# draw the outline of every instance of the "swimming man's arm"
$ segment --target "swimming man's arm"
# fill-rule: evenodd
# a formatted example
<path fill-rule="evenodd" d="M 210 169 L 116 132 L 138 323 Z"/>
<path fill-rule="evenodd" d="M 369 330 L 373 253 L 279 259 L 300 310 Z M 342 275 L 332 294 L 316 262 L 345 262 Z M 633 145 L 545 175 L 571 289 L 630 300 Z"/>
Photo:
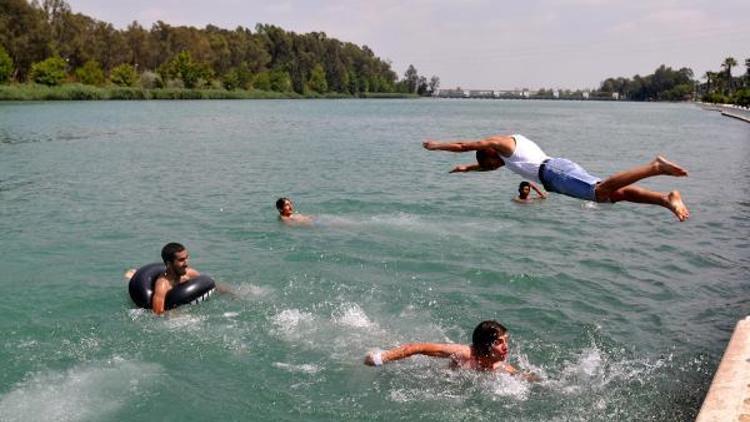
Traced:
<path fill-rule="evenodd" d="M 152 309 L 155 314 L 160 315 L 165 312 L 165 301 L 166 295 L 169 289 L 169 282 L 165 278 L 161 277 L 156 280 L 154 288 L 154 292 L 152 298 Z"/>
<path fill-rule="evenodd" d="M 449 358 L 453 356 L 462 356 L 470 354 L 470 350 L 468 346 L 457 344 L 419 343 L 407 344 L 385 351 L 373 353 L 369 353 L 365 358 L 364 363 L 370 366 L 378 366 L 387 362 L 399 360 L 418 354 L 430 356 L 434 357 Z"/>

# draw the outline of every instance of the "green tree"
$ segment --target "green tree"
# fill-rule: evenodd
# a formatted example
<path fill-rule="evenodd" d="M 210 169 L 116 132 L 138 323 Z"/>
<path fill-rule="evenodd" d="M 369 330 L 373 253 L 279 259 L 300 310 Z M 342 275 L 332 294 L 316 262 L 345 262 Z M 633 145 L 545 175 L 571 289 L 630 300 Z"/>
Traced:
<path fill-rule="evenodd" d="M 269 74 L 270 82 L 270 89 L 274 91 L 281 92 L 288 92 L 292 90 L 292 84 L 291 79 L 287 71 L 280 70 L 274 70 Z"/>
<path fill-rule="evenodd" d="M 727 57 L 722 64 L 721 67 L 725 69 L 725 74 L 727 91 L 730 92 L 733 90 L 732 76 L 731 71 L 732 67 L 737 66 L 737 61 L 732 57 Z"/>
<path fill-rule="evenodd" d="M 94 60 L 89 60 L 81 67 L 75 70 L 76 79 L 83 84 L 90 85 L 100 86 L 104 84 L 106 79 L 103 71 L 99 63 Z"/>
<path fill-rule="evenodd" d="M 34 63 L 32 66 L 30 74 L 30 79 L 36 83 L 52 86 L 60 85 L 66 76 L 66 62 L 60 56 L 54 56 L 40 62 Z"/>
<path fill-rule="evenodd" d="M 271 83 L 270 72 L 265 71 L 258 74 L 253 82 L 253 87 L 260 90 L 269 91 L 271 90 Z"/>
<path fill-rule="evenodd" d="M 6 83 L 10 80 L 13 70 L 13 61 L 12 59 L 0 44 L 0 84 Z"/>
<path fill-rule="evenodd" d="M 324 68 L 321 64 L 317 64 L 312 70 L 310 77 L 307 84 L 309 89 L 316 92 L 320 93 L 324 93 L 328 91 L 328 87 Z"/>
<path fill-rule="evenodd" d="M 133 87 L 139 81 L 139 77 L 137 72 L 133 66 L 129 64 L 122 64 L 113 68 L 110 75 L 110 79 L 112 83 L 118 86 Z"/>
<path fill-rule="evenodd" d="M 404 75 L 404 85 L 407 93 L 415 93 L 418 87 L 419 77 L 418 73 L 415 67 L 410 64 Z"/>
<path fill-rule="evenodd" d="M 433 75 L 430 80 L 428 87 L 428 91 L 430 93 L 427 95 L 436 95 L 434 94 L 438 91 L 440 84 L 440 80 L 438 76 Z"/>
<path fill-rule="evenodd" d="M 187 51 L 183 50 L 166 63 L 159 68 L 163 79 L 181 79 L 185 87 L 190 89 L 198 87 L 201 82 L 210 78 L 212 71 L 204 64 L 193 61 L 191 54 Z"/>

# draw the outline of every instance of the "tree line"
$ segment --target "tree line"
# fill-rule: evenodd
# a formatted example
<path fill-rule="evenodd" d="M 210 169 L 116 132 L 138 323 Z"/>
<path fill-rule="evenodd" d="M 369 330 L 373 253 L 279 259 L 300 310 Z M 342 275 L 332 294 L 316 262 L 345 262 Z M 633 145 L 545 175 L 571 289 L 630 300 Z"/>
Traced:
<path fill-rule="evenodd" d="M 0 4 L 0 83 L 29 82 L 51 86 L 69 82 L 100 86 L 108 84 L 147 88 L 197 88 L 252 89 L 281 92 L 359 95 L 370 93 L 397 93 L 429 95 L 439 86 L 439 78 L 433 76 L 429 81 L 411 65 L 400 80 L 389 62 L 376 56 L 370 48 L 330 38 L 323 32 L 299 34 L 268 24 L 257 24 L 253 30 L 240 26 L 231 31 L 210 25 L 202 29 L 186 26 L 173 26 L 159 20 L 148 30 L 135 21 L 120 31 L 110 24 L 73 11 L 64 0 L 2 0 Z"/>
<path fill-rule="evenodd" d="M 662 64 L 653 74 L 644 76 L 636 75 L 632 78 L 609 78 L 602 82 L 597 95 L 609 95 L 616 93 L 622 98 L 637 101 L 679 101 L 699 99 L 705 102 L 720 103 L 733 103 L 747 107 L 750 106 L 750 59 L 745 59 L 746 71 L 744 75 L 737 77 L 732 76 L 731 70 L 739 64 L 733 57 L 727 57 L 721 65 L 722 70 L 715 72 L 707 71 L 704 76 L 706 83 L 695 80 L 693 72 L 690 68 L 683 68 L 675 70 Z"/>

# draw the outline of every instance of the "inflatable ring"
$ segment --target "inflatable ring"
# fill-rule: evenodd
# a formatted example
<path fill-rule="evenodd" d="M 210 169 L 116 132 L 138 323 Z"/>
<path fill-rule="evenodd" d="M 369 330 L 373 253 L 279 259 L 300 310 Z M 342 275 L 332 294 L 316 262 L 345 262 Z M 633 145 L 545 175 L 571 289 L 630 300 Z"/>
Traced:
<path fill-rule="evenodd" d="M 216 286 L 214 280 L 205 275 L 200 275 L 183 283 L 179 283 L 168 292 L 165 301 L 165 309 L 172 309 L 181 305 L 193 303 L 198 303 L 207 299 L 213 292 Z M 144 308 L 151 309 L 154 284 L 157 278 L 166 271 L 165 265 L 161 263 L 152 263 L 139 268 L 132 277 L 129 283 L 129 294 L 137 306 Z"/>

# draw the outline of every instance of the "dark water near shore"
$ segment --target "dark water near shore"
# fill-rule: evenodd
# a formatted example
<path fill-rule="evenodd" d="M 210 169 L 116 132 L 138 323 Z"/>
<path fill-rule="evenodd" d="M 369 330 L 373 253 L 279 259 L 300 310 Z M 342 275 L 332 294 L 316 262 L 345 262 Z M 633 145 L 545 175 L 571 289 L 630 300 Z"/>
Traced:
<path fill-rule="evenodd" d="M 687 105 L 528 101 L 314 100 L 306 101 L 261 101 L 0 103 L 0 382 L 0 420 L 415 420 L 690 420 L 695 416 L 736 320 L 748 314 L 750 261 L 750 125 Z M 628 204 L 597 205 L 555 195 L 540 205 L 522 206 L 510 202 L 520 179 L 508 172 L 448 176 L 450 167 L 473 157 L 422 150 L 424 138 L 476 138 L 496 133 L 521 133 L 538 142 L 549 155 L 572 158 L 600 177 L 664 155 L 689 169 L 689 178 L 654 177 L 643 185 L 661 191 L 680 189 L 692 214 L 682 225 L 665 209 Z M 376 369 L 361 364 L 366 351 L 410 341 L 468 342 L 476 322 L 496 318 L 511 329 L 511 363 L 543 375 L 547 381 L 531 385 L 505 375 L 450 371 L 444 361 L 418 357 Z M 188 246 L 193 266 L 235 289 L 235 296 L 218 295 L 202 305 L 180 308 L 162 319 L 132 307 L 122 276 L 124 269 L 156 261 L 162 244 L 176 240 Z M 318 217 L 314 228 L 288 228 L 277 222 L 274 202 L 278 196 L 292 196 L 299 211 Z"/>

